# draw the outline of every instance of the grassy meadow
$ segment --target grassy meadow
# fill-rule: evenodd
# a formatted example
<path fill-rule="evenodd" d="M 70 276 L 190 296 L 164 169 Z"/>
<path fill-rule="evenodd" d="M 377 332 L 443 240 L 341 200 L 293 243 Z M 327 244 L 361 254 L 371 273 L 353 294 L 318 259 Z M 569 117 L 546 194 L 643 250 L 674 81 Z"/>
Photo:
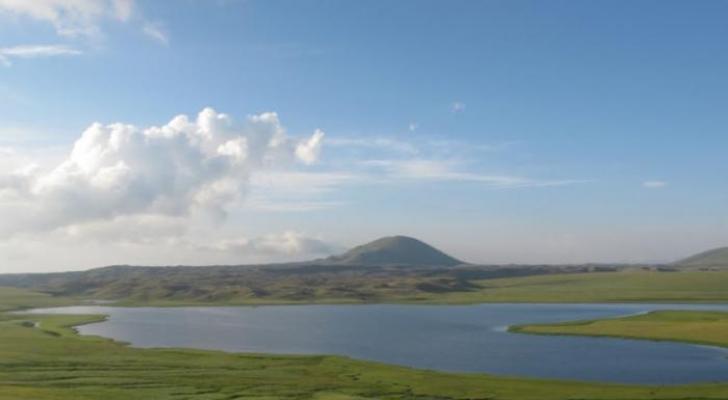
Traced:
<path fill-rule="evenodd" d="M 728 347 L 728 312 L 680 311 L 656 311 L 645 314 L 620 318 L 570 322 L 554 324 L 527 325 L 510 328 L 515 332 L 539 334 L 602 336 L 654 340 L 678 341 Z"/>
<path fill-rule="evenodd" d="M 0 313 L 5 311 L 29 308 L 35 308 L 59 306 L 74 304 L 73 299 L 52 296 L 42 293 L 30 291 L 22 289 L 7 287 L 0 287 Z"/>
<path fill-rule="evenodd" d="M 471 282 L 476 288 L 467 291 L 442 293 L 414 297 L 408 300 L 418 300 L 428 302 L 457 303 L 512 302 L 581 303 L 652 302 L 728 302 L 728 271 L 697 271 L 663 272 L 632 270 L 618 272 L 601 272 L 539 275 L 523 277 L 479 280 Z"/>

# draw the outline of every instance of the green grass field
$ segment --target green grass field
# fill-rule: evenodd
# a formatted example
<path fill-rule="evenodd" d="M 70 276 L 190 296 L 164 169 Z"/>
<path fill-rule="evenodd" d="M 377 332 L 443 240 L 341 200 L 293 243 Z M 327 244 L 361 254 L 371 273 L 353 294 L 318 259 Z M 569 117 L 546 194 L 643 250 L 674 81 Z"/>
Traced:
<path fill-rule="evenodd" d="M 539 334 L 600 336 L 656 340 L 679 341 L 728 347 L 728 312 L 666 311 L 657 311 L 646 314 L 621 318 L 570 322 L 555 324 L 549 324 L 529 325 L 514 327 L 510 330 L 515 332 Z"/>
<path fill-rule="evenodd" d="M 55 297 L 40 293 L 14 288 L 4 287 L 0 287 L 0 312 L 28 308 L 35 308 L 68 305 L 75 302 L 71 299 Z"/>
<path fill-rule="evenodd" d="M 641 302 L 728 302 L 728 271 L 717 271 L 709 272 L 697 271 L 683 272 L 625 271 L 619 272 L 564 274 L 555 274 L 513 278 L 480 280 L 472 282 L 480 289 L 463 292 L 450 292 L 418 297 L 417 299 L 431 302 L 454 303 L 504 302 L 542 302 L 565 303 L 582 302 L 586 303 Z"/>
<path fill-rule="evenodd" d="M 0 400 L 30 399 L 35 400 L 197 399 L 201 400 L 264 399 L 318 399 L 325 400 L 368 399 L 530 399 L 534 400 L 565 399 L 676 399 L 728 399 L 728 384 L 655 387 L 597 384 L 498 377 L 480 374 L 451 374 L 397 367 L 333 356 L 281 356 L 172 349 L 137 349 L 103 338 L 78 336 L 70 327 L 99 320 L 103 316 L 46 316 L 11 314 L 0 312 Z M 63 304 L 67 301 L 16 290 L 0 289 L 3 309 L 42 305 Z"/>

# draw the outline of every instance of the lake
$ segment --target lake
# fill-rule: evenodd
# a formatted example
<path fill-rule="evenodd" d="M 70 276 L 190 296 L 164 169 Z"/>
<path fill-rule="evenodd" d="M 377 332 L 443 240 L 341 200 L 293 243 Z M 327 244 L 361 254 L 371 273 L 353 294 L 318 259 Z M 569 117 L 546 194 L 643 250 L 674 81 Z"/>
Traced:
<path fill-rule="evenodd" d="M 605 338 L 514 334 L 506 331 L 508 325 L 613 317 L 664 309 L 728 310 L 728 305 L 604 304 L 481 304 L 477 305 L 317 305 L 230 307 L 137 308 L 85 306 L 32 310 L 37 313 L 109 314 L 108 321 L 77 327 L 81 334 L 102 336 L 130 343 L 136 347 L 180 347 L 245 352 L 294 354 L 335 354 L 399 365 L 447 371 L 472 372 L 531 377 L 626 383 L 663 384 L 728 381 L 728 349 L 677 343 Z"/>

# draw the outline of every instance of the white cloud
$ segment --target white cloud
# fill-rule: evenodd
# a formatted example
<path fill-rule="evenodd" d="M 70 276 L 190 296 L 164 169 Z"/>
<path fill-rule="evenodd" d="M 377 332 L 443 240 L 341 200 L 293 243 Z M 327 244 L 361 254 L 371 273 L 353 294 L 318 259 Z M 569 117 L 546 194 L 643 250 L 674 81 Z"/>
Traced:
<path fill-rule="evenodd" d="M 316 130 L 311 138 L 298 144 L 295 150 L 295 153 L 299 160 L 307 164 L 313 164 L 318 160 L 324 136 L 325 136 L 324 132 L 320 130 Z"/>
<path fill-rule="evenodd" d="M 128 21 L 133 12 L 134 4 L 133 0 L 0 0 L 0 12 L 2 12 L 46 22 L 51 24 L 59 35 L 68 37 L 93 36 L 100 34 L 99 22 L 105 19 L 113 19 L 123 22 Z"/>
<path fill-rule="evenodd" d="M 417 130 L 418 126 L 418 124 L 414 122 L 410 122 L 408 125 L 408 130 L 411 132 L 413 132 Z"/>
<path fill-rule="evenodd" d="M 82 223 L 72 224 L 58 229 L 54 234 L 64 240 L 76 241 L 85 243 L 94 242 L 106 244 L 111 243 L 115 245 L 138 245 L 142 244 L 155 245 L 165 244 L 170 245 L 178 243 L 188 230 L 188 220 L 181 217 L 147 214 L 115 217 L 107 220 L 98 220 Z"/>
<path fill-rule="evenodd" d="M 171 249 L 180 249 L 185 248 L 236 255 L 255 256 L 300 255 L 315 255 L 329 254 L 338 248 L 321 239 L 290 230 L 278 233 L 271 233 L 254 237 L 217 235 L 193 226 L 186 217 L 143 214 L 131 216 L 122 216 L 111 219 L 86 222 L 67 226 L 49 233 L 45 239 L 61 243 L 91 243 L 117 246 L 155 246 Z"/>
<path fill-rule="evenodd" d="M 643 188 L 653 189 L 657 189 L 665 187 L 669 184 L 668 183 L 664 181 L 654 180 L 649 180 L 651 181 L 646 181 L 642 183 Z"/>
<path fill-rule="evenodd" d="M 203 264 L 290 261 L 328 254 L 326 241 L 291 231 L 240 237 L 240 230 L 261 228 L 246 222 L 259 221 L 259 212 L 323 212 L 351 201 L 350 197 L 340 197 L 348 187 L 363 187 L 387 190 L 387 186 L 468 182 L 495 189 L 506 189 L 568 185 L 584 181 L 537 179 L 517 175 L 488 173 L 479 169 L 481 153 L 473 154 L 472 144 L 434 141 L 430 138 L 357 137 L 331 138 L 319 131 L 298 140 L 288 134 L 274 111 L 251 116 L 237 124 L 231 116 L 206 107 L 195 118 L 180 114 L 161 126 L 141 127 L 125 124 L 92 124 L 82 133 L 71 149 L 44 151 L 17 142 L 0 148 L 0 257 L 13 262 L 11 268 L 56 269 L 90 267 L 113 263 L 160 264 Z M 320 160 L 323 137 L 328 147 L 333 142 L 335 149 Z M 276 232 L 289 227 L 274 224 Z M 320 162 L 312 169 L 305 165 Z"/>
<path fill-rule="evenodd" d="M 330 244 L 318 238 L 310 237 L 294 231 L 288 231 L 278 234 L 270 234 L 252 238 L 245 238 L 225 239 L 213 245 L 204 247 L 206 249 L 244 255 L 304 255 L 315 256 L 330 255 L 339 250 L 338 247 Z"/>
<path fill-rule="evenodd" d="M 404 153 L 415 154 L 419 152 L 418 146 L 413 143 L 392 138 L 384 137 L 336 137 L 327 139 L 327 146 L 334 147 L 356 147 L 387 150 Z"/>
<path fill-rule="evenodd" d="M 280 232 L 246 236 L 233 232 L 193 226 L 184 218 L 149 215 L 142 215 L 78 224 L 49 232 L 17 235 L 4 241 L 0 241 L 0 273 L 40 271 L 59 271 L 84 269 L 114 264 L 149 265 L 203 265 L 242 264 L 297 261 L 317 258 L 342 251 L 340 247 L 321 238 L 290 230 Z"/>
<path fill-rule="evenodd" d="M 0 63 L 10 67 L 13 58 L 35 58 L 61 56 L 70 56 L 83 54 L 81 53 L 83 52 L 75 48 L 63 45 L 24 45 L 18 46 L 0 48 Z"/>
<path fill-rule="evenodd" d="M 158 42 L 163 45 L 169 45 L 169 36 L 163 28 L 159 23 L 154 23 L 148 22 L 144 24 L 143 33 Z"/>
<path fill-rule="evenodd" d="M 279 171 L 262 171 L 254 175 L 251 179 L 251 188 L 249 196 L 246 200 L 246 207 L 260 211 L 279 212 L 303 212 L 320 210 L 340 206 L 342 202 L 326 198 L 329 194 L 346 185 L 364 184 L 364 177 L 352 173 L 340 172 Z"/>
<path fill-rule="evenodd" d="M 451 104 L 451 112 L 456 113 L 462 112 L 465 110 L 466 106 L 466 104 L 460 101 L 456 101 Z"/>
<path fill-rule="evenodd" d="M 125 21 L 129 20 L 132 15 L 134 8 L 134 0 L 113 0 L 114 10 L 115 8 L 115 14 L 114 12 L 115 17 L 121 21 Z"/>
<path fill-rule="evenodd" d="M 206 108 L 193 120 L 184 115 L 177 116 L 165 125 L 142 128 L 120 123 L 105 125 L 96 122 L 86 129 L 63 161 L 49 169 L 0 170 L 0 217 L 3 221 L 0 235 L 31 229 L 50 230 L 89 222 L 144 215 L 184 216 L 202 212 L 222 218 L 230 205 L 238 202 L 248 190 L 250 176 L 265 168 L 290 168 L 295 159 L 307 164 L 316 160 L 324 133 L 318 130 L 309 138 L 298 142 L 288 137 L 276 113 L 267 113 L 250 116 L 244 125 L 237 126 L 228 115 Z"/>
<path fill-rule="evenodd" d="M 102 25 L 107 22 L 114 21 L 132 26 L 160 44 L 165 45 L 169 44 L 169 36 L 161 23 L 148 21 L 136 11 L 135 0 L 0 0 L 0 14 L 22 18 L 26 18 L 50 24 L 54 29 L 57 35 L 71 39 L 90 39 L 96 41 L 103 37 Z"/>
<path fill-rule="evenodd" d="M 477 158 L 483 155 L 478 153 L 486 152 L 490 153 L 497 152 L 502 152 L 507 150 L 520 143 L 517 141 L 507 141 L 491 143 L 472 143 L 449 139 L 441 138 L 434 138 L 426 142 L 427 146 L 438 149 L 443 153 L 467 155 L 467 154 L 478 154 Z"/>
<path fill-rule="evenodd" d="M 474 170 L 472 163 L 467 161 L 472 152 L 493 151 L 504 149 L 506 145 L 482 145 L 462 143 L 451 140 L 435 140 L 426 138 L 406 141 L 385 137 L 326 137 L 326 146 L 336 148 L 327 154 L 326 160 L 321 167 L 311 171 L 269 170 L 259 172 L 252 178 L 249 196 L 246 201 L 246 207 L 260 211 L 273 212 L 300 212 L 317 211 L 341 206 L 348 202 L 337 197 L 338 191 L 348 187 L 398 184 L 461 182 L 474 182 L 493 189 L 510 189 L 563 186 L 589 182 L 588 180 L 568 179 L 544 179 L 505 174 L 495 174 Z M 365 159 L 375 154 L 383 157 L 374 159 Z M 349 152 L 353 150 L 365 150 L 365 152 Z"/>
<path fill-rule="evenodd" d="M 476 182 L 496 188 L 515 188 L 561 186 L 587 182 L 583 180 L 542 180 L 516 176 L 476 173 L 463 170 L 457 161 L 422 159 L 409 159 L 407 160 L 370 160 L 362 162 L 364 166 L 373 168 L 379 171 L 380 175 L 376 180 L 380 182 L 410 180 L 408 181 Z"/>

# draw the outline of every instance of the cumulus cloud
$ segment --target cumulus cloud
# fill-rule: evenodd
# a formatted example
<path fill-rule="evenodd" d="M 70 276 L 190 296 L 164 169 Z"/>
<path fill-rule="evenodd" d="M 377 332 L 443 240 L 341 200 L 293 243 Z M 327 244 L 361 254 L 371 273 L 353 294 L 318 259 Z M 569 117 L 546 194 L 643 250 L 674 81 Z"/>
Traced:
<path fill-rule="evenodd" d="M 302 161 L 307 164 L 312 164 L 316 162 L 319 158 L 320 150 L 323 139 L 325 135 L 323 131 L 319 130 L 316 130 L 312 137 L 306 141 L 302 142 L 296 147 L 295 152 L 296 156 Z"/>
<path fill-rule="evenodd" d="M 246 193 L 251 175 L 256 171 L 268 168 L 286 168 L 297 161 L 304 164 L 314 163 L 318 157 L 324 134 L 318 130 L 309 138 L 297 141 L 287 135 L 275 112 L 249 116 L 244 124 L 236 125 L 229 115 L 205 107 L 194 119 L 179 114 L 165 125 L 143 128 L 121 123 L 108 124 L 94 123 L 83 132 L 63 161 L 47 170 L 30 166 L 10 171 L 0 171 L 0 215 L 4 221 L 0 234 L 14 232 L 20 229 L 50 230 L 93 221 L 143 215 L 182 216 L 200 212 L 223 218 L 229 206 L 239 200 Z"/>
<path fill-rule="evenodd" d="M 0 62 L 6 66 L 10 66 L 13 58 L 35 58 L 61 56 L 70 56 L 82 54 L 82 51 L 65 45 L 22 45 L 24 46 L 5 47 L 0 49 Z"/>
<path fill-rule="evenodd" d="M 0 11 L 15 15 L 34 19 L 52 24 L 58 34 L 66 37 L 93 36 L 99 33 L 99 22 L 104 19 L 112 19 L 124 22 L 130 18 L 133 12 L 134 6 L 134 0 L 0 0 Z"/>

